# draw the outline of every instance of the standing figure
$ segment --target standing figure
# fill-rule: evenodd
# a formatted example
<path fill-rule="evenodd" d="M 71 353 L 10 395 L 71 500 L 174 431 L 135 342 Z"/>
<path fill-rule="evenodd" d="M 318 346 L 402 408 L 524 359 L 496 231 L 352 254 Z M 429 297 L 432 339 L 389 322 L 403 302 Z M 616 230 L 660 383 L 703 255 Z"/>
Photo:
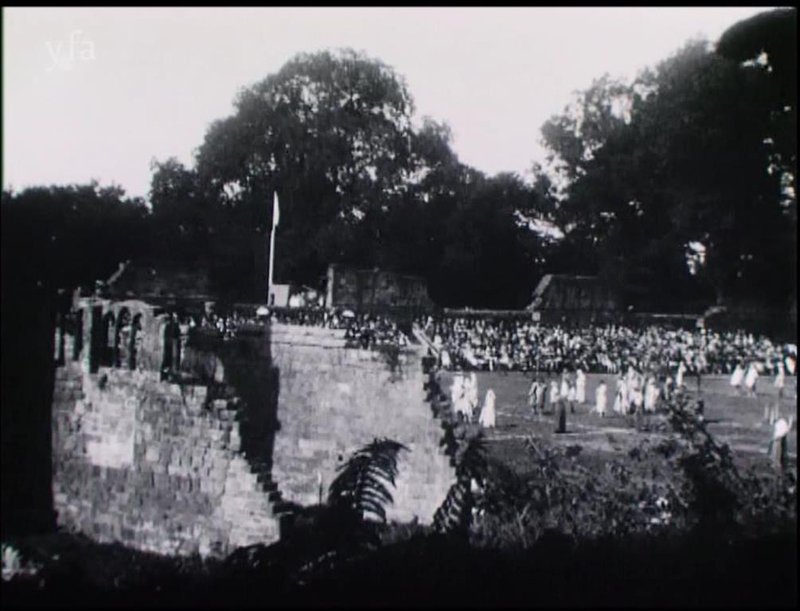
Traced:
<path fill-rule="evenodd" d="M 586 376 L 582 370 L 579 367 L 576 372 L 576 379 L 575 383 L 576 391 L 576 399 L 577 403 L 582 404 L 586 403 Z"/>
<path fill-rule="evenodd" d="M 539 413 L 543 414 L 545 410 L 546 400 L 546 387 L 544 382 L 541 378 L 539 381 L 538 408 Z"/>
<path fill-rule="evenodd" d="M 628 410 L 628 395 L 627 386 L 622 375 L 617 376 L 615 399 L 613 407 L 614 412 L 618 414 L 625 414 Z"/>
<path fill-rule="evenodd" d="M 560 390 L 559 394 L 561 399 L 567 400 L 569 395 L 570 390 L 570 386 L 567 374 L 565 370 L 561 375 Z"/>
<path fill-rule="evenodd" d="M 472 421 L 475 411 L 479 404 L 479 397 L 477 376 L 474 370 L 470 375 L 466 393 L 468 408 L 469 421 Z"/>
<path fill-rule="evenodd" d="M 676 375 L 675 381 L 675 385 L 676 389 L 683 388 L 684 377 L 686 369 L 685 363 L 682 359 L 679 363 Z"/>
<path fill-rule="evenodd" d="M 633 412 L 637 414 L 641 413 L 643 404 L 643 394 L 640 382 L 638 376 L 632 380 L 629 387 L 629 396 L 630 398 L 629 407 Z"/>
<path fill-rule="evenodd" d="M 452 367 L 452 362 L 448 350 L 443 348 L 440 353 L 441 366 L 444 370 L 448 370 Z"/>
<path fill-rule="evenodd" d="M 538 378 L 534 378 L 529 389 L 528 394 L 528 404 L 531 410 L 534 414 L 538 414 L 539 402 L 539 396 L 543 393 L 543 389 L 540 384 Z"/>
<path fill-rule="evenodd" d="M 451 387 L 451 398 L 454 411 L 456 414 L 466 418 L 468 413 L 466 402 L 466 386 L 467 382 L 463 375 L 459 374 L 454 377 L 452 386 Z"/>
<path fill-rule="evenodd" d="M 570 413 L 575 413 L 576 387 L 574 381 L 567 377 L 567 395 L 566 399 L 569 405 Z"/>
<path fill-rule="evenodd" d="M 747 392 L 749 396 L 756 397 L 756 385 L 759 374 L 754 362 L 750 362 L 746 372 L 744 381 Z"/>
<path fill-rule="evenodd" d="M 783 363 L 779 361 L 777 365 L 778 369 L 774 383 L 774 387 L 778 389 L 778 399 L 780 400 L 783 396 L 783 392 L 785 384 L 785 374 L 784 367 Z"/>
<path fill-rule="evenodd" d="M 730 381 L 730 385 L 737 390 L 737 392 L 741 391 L 741 386 L 745 376 L 745 371 L 742 366 L 740 362 L 737 362 L 736 366 L 731 376 Z"/>
<path fill-rule="evenodd" d="M 550 383 L 549 394 L 548 398 L 549 406 L 550 410 L 555 410 L 559 399 L 559 389 L 557 379 L 553 378 Z"/>
<path fill-rule="evenodd" d="M 486 428 L 494 428 L 496 420 L 495 401 L 495 394 L 493 390 L 489 389 L 486 394 L 485 401 L 480 413 L 479 420 L 480 425 Z"/>
<path fill-rule="evenodd" d="M 787 437 L 793 423 L 793 417 L 787 420 L 783 418 L 779 418 L 774 425 L 772 437 L 768 446 L 768 453 L 771 457 L 774 465 L 782 470 L 785 468 L 787 460 Z"/>
<path fill-rule="evenodd" d="M 595 391 L 595 410 L 601 417 L 605 416 L 607 401 L 607 386 L 604 380 L 601 380 Z"/>
<path fill-rule="evenodd" d="M 659 389 L 653 376 L 648 376 L 644 393 L 644 410 L 647 412 L 655 412 L 659 393 Z"/>
<path fill-rule="evenodd" d="M 794 375 L 796 367 L 796 358 L 791 355 L 787 355 L 784 360 L 786 370 L 788 371 L 790 375 Z"/>
<path fill-rule="evenodd" d="M 561 434 L 566 433 L 566 418 L 567 420 L 565 400 L 564 398 L 558 400 L 557 415 L 557 422 L 556 433 Z"/>
<path fill-rule="evenodd" d="M 458 408 L 456 407 L 459 406 L 459 400 L 463 392 L 463 376 L 460 374 L 458 374 L 453 377 L 453 380 L 450 388 L 451 394 L 451 402 L 454 408 Z"/>

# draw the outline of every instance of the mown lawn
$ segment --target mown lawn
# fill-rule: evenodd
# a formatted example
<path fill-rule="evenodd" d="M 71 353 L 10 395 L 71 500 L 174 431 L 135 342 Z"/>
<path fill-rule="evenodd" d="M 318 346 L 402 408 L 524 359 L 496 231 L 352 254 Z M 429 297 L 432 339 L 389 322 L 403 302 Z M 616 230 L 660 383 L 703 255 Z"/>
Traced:
<path fill-rule="evenodd" d="M 645 432 L 636 429 L 633 417 L 620 417 L 610 412 L 615 375 L 587 374 L 587 404 L 577 406 L 574 414 L 567 413 L 567 434 L 555 435 L 556 415 L 533 415 L 527 405 L 527 394 L 533 375 L 516 372 L 479 372 L 477 376 L 481 405 L 488 389 L 493 389 L 496 395 L 497 427 L 485 431 L 490 455 L 518 472 L 526 472 L 529 462 L 522 440 L 531 435 L 547 444 L 561 446 L 582 445 L 581 461 L 585 466 L 623 455 L 645 438 L 655 441 L 665 435 L 669 429 L 664 414 L 648 416 L 641 422 L 652 430 Z M 771 379 L 760 379 L 756 398 L 741 396 L 729 385 L 727 376 L 704 376 L 698 392 L 696 378 L 686 377 L 686 387 L 691 397 L 703 397 L 705 404 L 705 416 L 711 432 L 721 441 L 730 445 L 739 466 L 770 466 L 766 452 L 772 429 L 764 420 L 764 407 L 779 400 Z M 797 417 L 796 377 L 787 377 L 783 398 L 780 403 L 780 415 Z M 595 390 L 602 378 L 608 386 L 609 404 L 605 418 L 589 413 L 594 401 Z M 789 457 L 794 462 L 797 457 L 797 431 L 794 425 L 788 440 Z M 442 374 L 442 389 L 448 393 L 453 374 Z"/>

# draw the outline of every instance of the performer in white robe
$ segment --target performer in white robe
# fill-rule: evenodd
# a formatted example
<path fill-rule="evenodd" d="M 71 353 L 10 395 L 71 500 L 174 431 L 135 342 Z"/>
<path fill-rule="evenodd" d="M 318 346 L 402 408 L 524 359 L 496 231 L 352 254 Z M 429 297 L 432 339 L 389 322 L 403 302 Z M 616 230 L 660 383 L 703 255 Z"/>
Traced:
<path fill-rule="evenodd" d="M 630 398 L 630 407 L 637 414 L 641 412 L 643 405 L 643 393 L 640 385 L 638 380 L 634 380 L 631 387 Z"/>
<path fill-rule="evenodd" d="M 461 375 L 457 375 L 453 382 L 456 384 L 453 404 L 455 413 L 460 414 L 466 419 L 471 420 L 471 414 L 469 406 L 468 393 L 469 379 Z"/>
<path fill-rule="evenodd" d="M 450 389 L 451 395 L 451 402 L 454 409 L 459 405 L 458 402 L 460 398 L 463 393 L 463 384 L 464 380 L 463 375 L 459 374 L 454 376 Z"/>
<path fill-rule="evenodd" d="M 788 371 L 790 375 L 794 375 L 796 370 L 796 360 L 792 355 L 787 355 L 784 360 L 786 371 Z"/>
<path fill-rule="evenodd" d="M 772 437 L 768 446 L 768 454 L 770 454 L 774 465 L 782 469 L 785 467 L 788 455 L 787 448 L 787 437 L 793 425 L 793 417 L 790 417 L 788 421 L 784 418 L 777 419 L 774 424 Z"/>
<path fill-rule="evenodd" d="M 627 386 L 624 379 L 621 376 L 617 378 L 615 397 L 613 408 L 614 412 L 618 414 L 623 414 L 627 413 L 628 407 L 627 403 L 628 395 Z"/>
<path fill-rule="evenodd" d="M 756 386 L 757 380 L 759 376 L 758 371 L 754 363 L 752 361 L 748 366 L 744 381 L 748 394 L 755 396 L 756 394 Z"/>
<path fill-rule="evenodd" d="M 626 413 L 635 404 L 635 400 L 638 388 L 638 374 L 631 368 L 629 368 L 624 380 L 626 389 L 626 393 L 624 401 L 626 408 Z"/>
<path fill-rule="evenodd" d="M 446 349 L 441 349 L 440 355 L 441 365 L 443 369 L 448 370 L 452 367 L 452 362 L 449 353 Z"/>
<path fill-rule="evenodd" d="M 740 391 L 745 374 L 744 370 L 740 363 L 737 363 L 735 368 L 731 376 L 730 381 L 730 385 Z"/>
<path fill-rule="evenodd" d="M 462 388 L 458 403 L 457 412 L 462 414 L 466 419 L 471 420 L 470 405 L 469 399 L 470 391 L 470 377 L 464 376 L 462 380 Z"/>
<path fill-rule="evenodd" d="M 469 379 L 469 383 L 467 387 L 467 398 L 469 409 L 469 417 L 471 421 L 475 411 L 479 404 L 479 396 L 477 376 L 475 372 L 472 372 Z"/>
<path fill-rule="evenodd" d="M 653 376 L 649 376 L 645 387 L 644 398 L 644 410 L 647 412 L 655 412 L 659 393 L 659 389 Z"/>
<path fill-rule="evenodd" d="M 662 386 L 661 393 L 665 400 L 668 401 L 672 398 L 673 382 L 671 376 L 667 375 L 663 381 Z"/>
<path fill-rule="evenodd" d="M 586 403 L 586 377 L 583 371 L 579 368 L 576 372 L 576 381 L 575 385 L 576 389 L 576 401 L 580 404 Z"/>
<path fill-rule="evenodd" d="M 555 409 L 559 399 L 559 388 L 558 383 L 556 379 L 552 379 L 550 383 L 549 394 L 548 399 L 550 408 Z"/>
<path fill-rule="evenodd" d="M 560 387 L 560 398 L 567 400 L 569 395 L 570 387 L 569 381 L 566 373 L 562 373 Z"/>
<path fill-rule="evenodd" d="M 479 416 L 479 423 L 485 428 L 494 428 L 496 420 L 495 401 L 495 394 L 493 390 L 489 389 L 486 394 L 485 400 Z"/>
<path fill-rule="evenodd" d="M 595 410 L 601 417 L 605 416 L 607 401 L 607 386 L 605 381 L 601 381 L 598 385 L 595 391 Z"/>
<path fill-rule="evenodd" d="M 675 385 L 676 389 L 678 388 L 682 388 L 683 386 L 685 370 L 686 370 L 685 364 L 683 360 L 681 360 L 678 366 L 675 381 Z"/>
<path fill-rule="evenodd" d="M 541 386 L 538 379 L 534 379 L 532 383 L 528 392 L 528 403 L 529 407 L 534 413 L 538 412 L 540 393 L 542 393 L 544 389 Z"/>

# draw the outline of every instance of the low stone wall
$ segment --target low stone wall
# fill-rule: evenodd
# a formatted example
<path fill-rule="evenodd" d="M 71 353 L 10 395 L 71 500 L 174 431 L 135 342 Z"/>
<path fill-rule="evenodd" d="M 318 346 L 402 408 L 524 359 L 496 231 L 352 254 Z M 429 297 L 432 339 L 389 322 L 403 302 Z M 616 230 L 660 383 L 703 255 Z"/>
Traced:
<path fill-rule="evenodd" d="M 388 519 L 402 521 L 416 520 L 429 524 L 455 478 L 454 470 L 439 444 L 443 434 L 440 422 L 434 418 L 425 398 L 421 356 L 414 352 L 400 353 L 393 369 L 391 355 L 373 351 L 345 348 L 343 334 L 331 330 L 289 325 L 272 325 L 271 351 L 280 384 L 278 396 L 280 426 L 276 433 L 272 472 L 285 499 L 304 505 L 314 504 L 326 496 L 329 485 L 348 456 L 377 437 L 387 437 L 406 445 L 410 451 L 401 453 L 393 505 L 387 512 Z"/>
<path fill-rule="evenodd" d="M 59 525 L 71 531 L 82 532 L 101 542 L 118 541 L 135 548 L 166 554 L 223 555 L 241 546 L 278 540 L 280 519 L 274 514 L 272 500 L 278 496 L 273 485 L 253 470 L 240 451 L 241 440 L 235 400 L 208 398 L 208 387 L 172 384 L 160 381 L 157 373 L 104 368 L 93 374 L 72 363 L 56 370 L 53 411 L 53 492 Z"/>

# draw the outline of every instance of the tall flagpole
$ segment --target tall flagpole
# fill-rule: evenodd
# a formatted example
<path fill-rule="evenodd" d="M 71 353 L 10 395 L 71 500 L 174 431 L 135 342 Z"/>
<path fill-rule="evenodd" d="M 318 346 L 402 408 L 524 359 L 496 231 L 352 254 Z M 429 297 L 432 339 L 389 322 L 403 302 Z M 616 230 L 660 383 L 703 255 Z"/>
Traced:
<path fill-rule="evenodd" d="M 274 263 L 275 236 L 277 227 L 279 220 L 279 212 L 278 197 L 276 192 L 274 192 L 272 223 L 272 228 L 270 236 L 269 270 L 268 282 L 267 305 L 270 305 L 270 296 L 272 294 Z"/>

